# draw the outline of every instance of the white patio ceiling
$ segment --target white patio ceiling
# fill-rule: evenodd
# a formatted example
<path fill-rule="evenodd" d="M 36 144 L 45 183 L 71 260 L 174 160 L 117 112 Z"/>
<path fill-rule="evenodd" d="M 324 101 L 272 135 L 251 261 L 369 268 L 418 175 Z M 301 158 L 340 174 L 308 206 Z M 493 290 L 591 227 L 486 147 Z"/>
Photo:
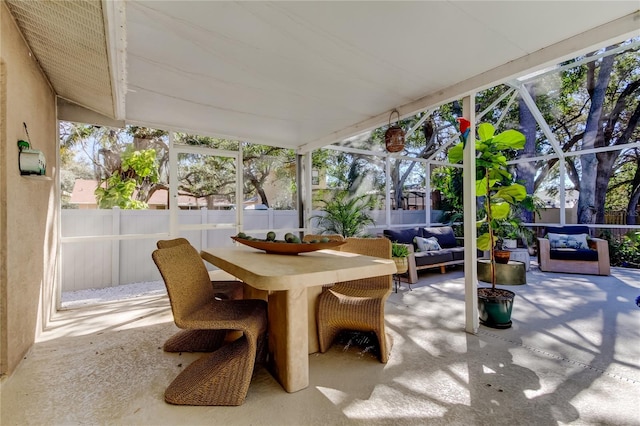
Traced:
<path fill-rule="evenodd" d="M 126 98 L 126 118 L 130 120 L 289 147 L 316 148 L 387 122 L 390 111 L 397 107 L 405 117 L 430 105 L 460 96 L 471 89 L 538 68 L 627 33 L 640 25 L 637 12 L 634 20 L 624 17 L 639 10 L 639 2 L 592 1 L 588 2 L 495 1 L 355 2 L 245 2 L 128 1 L 126 7 L 128 90 Z M 609 23 L 623 17 L 621 22 Z"/>
<path fill-rule="evenodd" d="M 403 117 L 481 89 L 640 33 L 640 1 L 567 1 L 265 2 L 77 0 L 73 2 L 6 1 L 58 95 L 94 111 L 126 122 L 293 148 L 306 152 L 387 123 L 391 109 L 398 108 Z M 106 27 L 106 45 L 102 50 L 87 41 L 101 42 L 94 33 Z M 108 58 L 109 70 L 100 74 L 96 54 Z"/>

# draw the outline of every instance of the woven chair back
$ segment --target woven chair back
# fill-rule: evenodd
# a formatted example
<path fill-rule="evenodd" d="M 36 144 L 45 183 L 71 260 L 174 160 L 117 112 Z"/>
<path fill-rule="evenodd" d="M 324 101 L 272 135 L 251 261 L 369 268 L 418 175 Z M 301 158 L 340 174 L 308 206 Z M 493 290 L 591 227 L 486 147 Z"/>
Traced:
<path fill-rule="evenodd" d="M 392 242 L 387 238 L 364 238 L 348 237 L 345 244 L 339 246 L 340 251 L 382 258 L 387 259 L 391 259 L 391 252 Z M 391 275 L 382 276 L 337 283 L 336 286 L 348 287 L 352 289 L 356 289 L 365 290 L 369 289 L 373 290 L 378 289 L 391 289 L 392 285 L 392 280 Z"/>
<path fill-rule="evenodd" d="M 204 263 L 197 250 L 189 244 L 181 244 L 176 246 L 153 251 L 152 257 L 158 268 L 165 283 L 170 300 L 175 322 L 180 324 L 180 319 L 187 316 L 204 304 L 214 299 L 214 292 Z"/>
<path fill-rule="evenodd" d="M 320 240 L 323 238 L 328 238 L 329 242 L 337 241 L 341 242 L 345 240 L 343 236 L 338 234 L 323 234 L 325 235 L 317 234 L 308 234 L 303 236 L 303 241 L 305 242 L 309 242 L 313 240 Z"/>
<path fill-rule="evenodd" d="M 183 238 L 175 238 L 177 239 L 165 240 L 161 240 L 157 241 L 157 248 L 160 249 L 175 247 L 176 246 L 186 244 L 190 244 L 190 243 L 187 239 Z"/>
<path fill-rule="evenodd" d="M 340 251 L 388 259 L 391 259 L 391 249 L 392 245 L 390 240 L 387 238 L 366 238 L 348 237 L 346 239 L 346 243 L 340 246 Z"/>

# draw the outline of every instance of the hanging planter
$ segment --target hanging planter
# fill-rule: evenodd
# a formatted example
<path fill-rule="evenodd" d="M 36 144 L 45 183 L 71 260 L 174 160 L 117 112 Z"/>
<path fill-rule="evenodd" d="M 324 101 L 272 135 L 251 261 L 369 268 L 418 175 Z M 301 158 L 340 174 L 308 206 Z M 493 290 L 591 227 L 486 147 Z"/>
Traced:
<path fill-rule="evenodd" d="M 394 113 L 398 115 L 398 122 L 400 118 L 397 109 L 395 109 L 390 113 L 389 123 L 389 127 L 385 133 L 385 144 L 387 152 L 396 152 L 403 151 L 405 146 L 405 131 L 397 123 L 391 127 L 391 119 Z"/>

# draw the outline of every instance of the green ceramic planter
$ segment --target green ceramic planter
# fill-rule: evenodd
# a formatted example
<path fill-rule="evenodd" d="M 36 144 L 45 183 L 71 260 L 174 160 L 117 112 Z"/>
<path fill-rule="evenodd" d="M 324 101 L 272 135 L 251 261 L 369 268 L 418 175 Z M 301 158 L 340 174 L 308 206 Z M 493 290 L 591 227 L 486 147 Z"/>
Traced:
<path fill-rule="evenodd" d="M 478 306 L 480 321 L 483 325 L 493 328 L 503 329 L 511 327 L 512 323 L 511 318 L 513 303 L 515 297 L 515 293 L 508 290 L 500 289 L 493 291 L 489 288 L 480 288 L 478 291 Z"/>

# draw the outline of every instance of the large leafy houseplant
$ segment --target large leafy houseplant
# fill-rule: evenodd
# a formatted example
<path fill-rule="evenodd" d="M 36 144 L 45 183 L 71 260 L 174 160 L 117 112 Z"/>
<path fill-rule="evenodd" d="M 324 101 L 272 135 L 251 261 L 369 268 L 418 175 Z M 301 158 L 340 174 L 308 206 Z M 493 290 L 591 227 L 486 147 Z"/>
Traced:
<path fill-rule="evenodd" d="M 492 288 L 495 288 L 495 262 L 493 251 L 497 242 L 496 230 L 500 227 L 500 222 L 509 219 L 512 205 L 516 205 L 527 197 L 526 188 L 522 185 L 515 182 L 507 166 L 507 159 L 503 151 L 511 149 L 517 150 L 524 148 L 526 140 L 524 134 L 515 130 L 507 130 L 496 135 L 494 126 L 488 123 L 483 123 L 478 126 L 477 133 L 479 138 L 476 142 L 476 197 L 482 197 L 484 216 L 478 221 L 478 225 L 482 230 L 477 240 L 477 249 L 490 251 L 492 267 Z M 453 163 L 458 163 L 462 161 L 464 143 L 460 143 L 449 150 L 449 160 Z"/>
<path fill-rule="evenodd" d="M 524 134 L 515 130 L 507 130 L 496 135 L 494 126 L 488 123 L 483 123 L 478 126 L 478 140 L 475 141 L 476 155 L 475 167 L 476 171 L 476 194 L 482 201 L 482 207 L 483 217 L 478 220 L 479 234 L 477 238 L 477 249 L 482 250 L 488 250 L 490 254 L 490 270 L 492 287 L 488 289 L 479 289 L 479 296 L 484 294 L 489 297 L 505 299 L 509 297 L 513 299 L 514 294 L 508 291 L 496 289 L 496 264 L 494 250 L 498 239 L 496 233 L 501 223 L 509 218 L 512 206 L 516 206 L 527 197 L 526 188 L 522 185 L 514 182 L 513 176 L 508 169 L 505 151 L 523 149 L 526 141 Z M 448 157 L 452 163 L 462 162 L 464 141 L 449 150 Z"/>

